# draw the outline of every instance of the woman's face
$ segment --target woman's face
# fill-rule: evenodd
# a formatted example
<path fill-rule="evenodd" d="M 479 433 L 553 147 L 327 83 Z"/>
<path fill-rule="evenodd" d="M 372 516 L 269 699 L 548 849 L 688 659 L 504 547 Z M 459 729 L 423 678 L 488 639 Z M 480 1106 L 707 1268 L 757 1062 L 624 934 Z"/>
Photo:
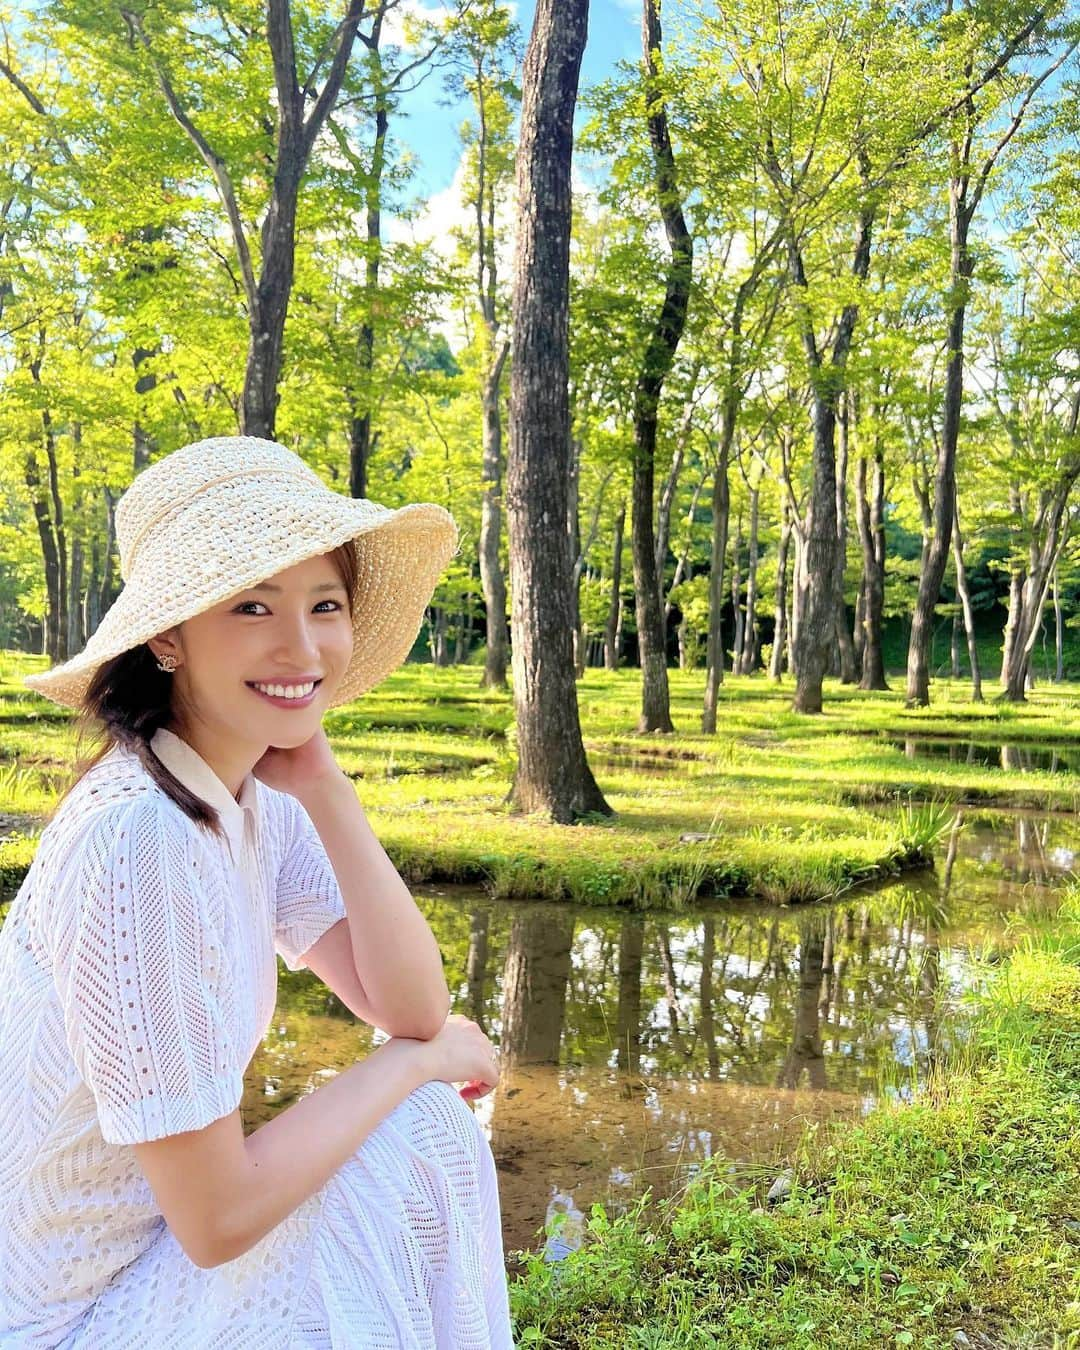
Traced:
<path fill-rule="evenodd" d="M 173 713 L 182 727 L 192 723 L 232 741 L 290 749 L 307 741 L 316 731 L 350 661 L 353 648 L 353 631 L 346 590 L 329 555 L 308 559 L 282 571 L 181 624 L 154 642 L 155 653 L 174 651 L 179 663 L 173 675 Z M 306 695 L 298 698 L 272 697 L 254 688 L 255 684 L 285 686 L 284 693 Z M 312 693 L 306 692 L 313 680 L 318 682 Z"/>

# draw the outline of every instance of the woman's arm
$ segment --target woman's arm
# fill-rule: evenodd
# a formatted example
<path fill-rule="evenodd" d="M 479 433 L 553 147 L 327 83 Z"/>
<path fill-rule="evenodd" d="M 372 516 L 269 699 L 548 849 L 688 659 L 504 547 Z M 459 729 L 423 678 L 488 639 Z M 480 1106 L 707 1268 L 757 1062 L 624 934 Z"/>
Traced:
<path fill-rule="evenodd" d="M 344 899 L 356 971 L 377 1025 L 392 1036 L 426 1040 L 437 1034 L 449 1016 L 450 998 L 437 942 L 408 889 L 373 832 L 350 779 L 339 769 L 297 794 L 316 829 L 332 865 Z"/>

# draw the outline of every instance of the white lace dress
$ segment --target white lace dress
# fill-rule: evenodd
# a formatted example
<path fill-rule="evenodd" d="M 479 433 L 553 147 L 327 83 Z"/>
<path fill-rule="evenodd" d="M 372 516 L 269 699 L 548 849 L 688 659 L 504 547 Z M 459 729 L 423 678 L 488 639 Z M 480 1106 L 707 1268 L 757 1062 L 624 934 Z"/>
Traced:
<path fill-rule="evenodd" d="M 384 1119 L 329 1181 L 243 1256 L 210 1270 L 192 1264 L 166 1225 L 130 1145 L 202 1127 L 239 1106 L 245 1069 L 269 1027 L 276 1000 L 276 951 L 294 971 L 310 945 L 345 914 L 340 889 L 313 823 L 297 800 L 247 775 L 238 802 L 191 746 L 163 729 L 153 739 L 154 752 L 194 791 L 221 810 L 226 841 L 197 826 L 161 791 L 136 757 L 117 746 L 79 783 L 43 832 L 37 853 L 0 934 L 0 1346 L 232 1350 L 344 1346 L 358 1350 L 499 1350 L 512 1346 L 494 1159 L 473 1112 L 451 1085 L 433 1081 L 422 1085 Z"/>

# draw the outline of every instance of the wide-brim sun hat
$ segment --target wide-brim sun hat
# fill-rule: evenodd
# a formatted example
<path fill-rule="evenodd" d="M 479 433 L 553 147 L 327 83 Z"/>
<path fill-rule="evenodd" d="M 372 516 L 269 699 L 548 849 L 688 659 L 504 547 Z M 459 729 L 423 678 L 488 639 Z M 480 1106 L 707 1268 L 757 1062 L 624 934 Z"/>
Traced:
<path fill-rule="evenodd" d="M 364 498 L 351 498 L 330 489 L 297 453 L 276 442 L 246 435 L 204 439 L 170 452 L 139 473 L 116 504 L 115 522 L 123 588 L 80 653 L 52 669 L 25 677 L 23 684 L 59 704 L 81 709 L 90 683 L 100 665 L 290 566 L 354 540 L 359 572 L 353 601 L 354 644 L 351 662 L 327 707 L 337 707 L 362 695 L 398 667 L 411 651 L 438 580 L 458 547 L 458 527 L 447 509 L 434 503 L 413 503 L 394 509 Z"/>

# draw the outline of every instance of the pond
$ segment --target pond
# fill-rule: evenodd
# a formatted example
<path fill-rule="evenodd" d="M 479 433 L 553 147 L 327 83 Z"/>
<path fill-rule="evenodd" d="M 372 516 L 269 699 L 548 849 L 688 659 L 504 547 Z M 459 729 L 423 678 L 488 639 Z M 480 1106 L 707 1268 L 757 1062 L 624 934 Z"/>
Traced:
<path fill-rule="evenodd" d="M 554 1259 L 572 1245 L 593 1202 L 624 1209 L 648 1186 L 655 1196 L 670 1194 L 712 1153 L 723 1153 L 737 1177 L 779 1171 L 806 1124 L 856 1118 L 884 1094 L 909 1096 L 948 1045 L 950 1014 L 979 977 L 978 958 L 1003 951 L 1024 926 L 1052 920 L 1061 886 L 1080 857 L 1080 829 L 1071 815 L 967 809 L 959 813 L 933 869 L 829 904 L 777 907 L 748 902 L 723 902 L 677 915 L 628 913 L 547 903 L 499 902 L 466 887 L 420 887 L 414 893 L 440 943 L 455 1010 L 476 1019 L 500 1048 L 503 1072 L 497 1091 L 474 1105 L 498 1163 L 506 1250 L 541 1247 Z M 278 1001 L 272 1026 L 246 1072 L 242 1112 L 247 1133 L 369 1052 L 382 1036 L 356 1018 L 308 971 L 290 972 L 279 964 Z M 560 1234 L 544 1237 L 545 1222 L 559 1212 L 568 1216 Z"/>
<path fill-rule="evenodd" d="M 1080 773 L 1080 748 L 1072 745 L 1006 744 L 991 744 L 942 736 L 936 738 L 888 737 L 882 738 L 909 759 L 945 760 L 954 764 L 995 768 L 1023 772 Z"/>
<path fill-rule="evenodd" d="M 1076 862 L 1080 831 L 1068 815 L 968 812 L 944 843 L 934 870 L 827 905 L 784 908 L 732 902 L 674 916 L 601 911 L 556 904 L 497 902 L 465 888 L 420 888 L 415 894 L 441 945 L 455 1010 L 476 1019 L 500 1047 L 504 1074 L 495 1092 L 474 1106 L 491 1142 L 500 1175 L 506 1249 L 544 1246 L 553 1259 L 570 1246 L 593 1201 L 624 1208 L 647 1186 L 659 1196 L 682 1184 L 704 1157 L 719 1151 L 745 1176 L 778 1170 L 807 1122 L 856 1118 L 884 1094 L 909 1095 L 947 1045 L 948 1013 L 977 978 L 977 958 L 1005 949 L 1019 926 L 1052 918 L 1059 886 Z M 280 970 L 278 1014 L 248 1073 L 243 1112 L 249 1130 L 369 1051 L 380 1036 L 358 1021 L 308 973 Z M 560 1235 L 544 1239 L 544 1221 L 560 1211 L 568 1216 Z"/>

